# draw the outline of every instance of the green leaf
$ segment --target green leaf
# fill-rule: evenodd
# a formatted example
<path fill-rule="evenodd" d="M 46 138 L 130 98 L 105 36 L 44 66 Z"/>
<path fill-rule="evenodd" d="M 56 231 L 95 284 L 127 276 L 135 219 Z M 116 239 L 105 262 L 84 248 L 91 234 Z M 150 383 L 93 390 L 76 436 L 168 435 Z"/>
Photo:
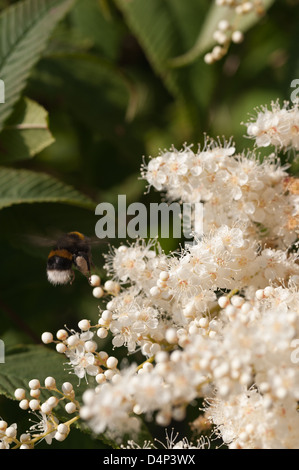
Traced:
<path fill-rule="evenodd" d="M 89 198 L 72 187 L 61 182 L 55 178 L 46 174 L 20 169 L 16 169 L 0 167 L 0 209 L 18 204 L 27 203 L 35 203 L 52 202 L 68 204 L 93 209 L 96 204 Z"/>
<path fill-rule="evenodd" d="M 28 382 L 34 378 L 38 378 L 42 384 L 43 380 L 48 376 L 54 376 L 59 386 L 65 381 L 66 373 L 64 364 L 66 361 L 65 355 L 61 356 L 57 353 L 43 346 L 17 346 L 15 350 L 5 351 L 5 363 L 0 364 L 0 394 L 4 395 L 9 398 L 14 399 L 14 392 L 16 388 L 28 388 Z M 74 380 L 72 385 L 77 385 L 76 380 Z"/>
<path fill-rule="evenodd" d="M 0 161 L 4 162 L 7 161 L 11 162 L 17 160 L 21 160 L 31 158 L 55 141 L 48 127 L 48 114 L 46 110 L 37 103 L 27 98 L 23 98 L 18 104 L 15 110 L 7 122 L 1 135 L 0 150 Z"/>
<path fill-rule="evenodd" d="M 172 59 L 167 63 L 173 67 L 181 67 L 192 63 L 216 44 L 213 38 L 213 34 L 217 28 L 219 21 L 223 19 L 228 19 L 229 23 L 235 25 L 237 29 L 244 32 L 251 27 L 262 18 L 254 12 L 241 16 L 235 13 L 234 9 L 226 7 L 220 7 L 215 4 L 213 4 L 210 9 L 205 22 L 199 33 L 198 37 L 193 47 L 188 51 L 186 53 Z M 265 10 L 271 6 L 274 0 L 264 0 L 263 5 Z"/>
<path fill-rule="evenodd" d="M 5 87 L 5 103 L 0 105 L 0 130 L 2 129 L 5 121 L 9 116 L 14 105 L 18 100 L 22 91 L 24 88 L 31 69 L 39 59 L 54 28 L 67 12 L 74 2 L 74 0 L 24 0 L 5 9 L 0 16 L 0 78 L 4 81 Z"/>
<path fill-rule="evenodd" d="M 133 0 L 129 1 L 125 0 L 115 0 L 116 4 L 122 12 L 129 26 L 138 39 L 154 70 L 162 78 L 166 85 L 173 94 L 179 95 L 180 93 L 175 72 L 170 70 L 167 65 L 167 61 L 179 52 L 179 36 L 173 18 L 171 7 L 167 2 L 156 0 Z"/>

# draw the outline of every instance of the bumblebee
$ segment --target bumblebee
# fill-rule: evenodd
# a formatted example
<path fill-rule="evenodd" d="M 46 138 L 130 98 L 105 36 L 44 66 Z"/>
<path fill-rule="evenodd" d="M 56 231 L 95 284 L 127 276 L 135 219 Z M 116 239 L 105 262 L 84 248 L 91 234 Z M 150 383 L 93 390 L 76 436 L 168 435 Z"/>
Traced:
<path fill-rule="evenodd" d="M 92 265 L 90 242 L 82 233 L 76 231 L 67 233 L 62 236 L 57 240 L 56 245 L 49 253 L 47 263 L 47 275 L 48 281 L 54 285 L 72 283 L 75 277 L 74 268 L 78 269 L 82 274 L 86 276 L 90 275 L 91 263 Z"/>

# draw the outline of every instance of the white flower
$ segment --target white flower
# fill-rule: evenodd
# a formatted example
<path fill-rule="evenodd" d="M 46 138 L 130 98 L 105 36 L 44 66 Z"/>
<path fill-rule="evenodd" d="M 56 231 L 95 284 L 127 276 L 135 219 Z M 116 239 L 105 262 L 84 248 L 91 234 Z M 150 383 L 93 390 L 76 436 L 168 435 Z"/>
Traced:
<path fill-rule="evenodd" d="M 94 354 L 90 352 L 86 352 L 83 346 L 80 346 L 75 349 L 77 350 L 70 351 L 67 355 L 70 360 L 70 364 L 73 368 L 74 372 L 80 379 L 84 378 L 88 375 L 94 376 L 98 374 L 100 368 L 95 364 L 96 360 Z"/>
<path fill-rule="evenodd" d="M 56 429 L 59 422 L 57 418 L 51 415 L 51 417 L 40 411 L 41 412 L 35 412 L 33 413 L 38 420 L 38 421 L 29 428 L 29 431 L 32 435 L 33 438 L 37 435 L 43 435 L 45 440 L 47 444 L 51 445 L 53 439 L 56 433 Z"/>

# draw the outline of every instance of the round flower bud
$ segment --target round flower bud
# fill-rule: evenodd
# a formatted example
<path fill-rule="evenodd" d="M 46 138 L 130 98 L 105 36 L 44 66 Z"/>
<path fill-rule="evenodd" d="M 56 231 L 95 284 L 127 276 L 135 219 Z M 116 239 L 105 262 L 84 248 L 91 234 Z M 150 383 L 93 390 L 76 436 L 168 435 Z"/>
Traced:
<path fill-rule="evenodd" d="M 161 292 L 158 286 L 153 286 L 150 290 L 150 295 L 155 298 L 159 297 L 161 293 Z"/>
<path fill-rule="evenodd" d="M 71 347 L 76 346 L 79 340 L 78 336 L 76 334 L 72 334 L 74 335 L 69 336 L 67 340 L 68 345 Z"/>
<path fill-rule="evenodd" d="M 229 298 L 225 296 L 220 296 L 218 300 L 218 304 L 221 308 L 225 308 L 230 303 Z"/>
<path fill-rule="evenodd" d="M 39 389 L 40 387 L 40 383 L 38 379 L 33 379 L 31 380 L 30 380 L 29 384 L 29 388 L 33 390 Z"/>
<path fill-rule="evenodd" d="M 55 439 L 60 442 L 64 440 L 66 440 L 64 439 L 68 436 L 66 434 L 62 434 L 58 432 L 56 432 L 54 436 Z"/>
<path fill-rule="evenodd" d="M 204 317 L 200 318 L 198 322 L 198 326 L 202 328 L 207 328 L 209 326 L 209 322 L 208 318 Z"/>
<path fill-rule="evenodd" d="M 61 329 L 57 331 L 56 335 L 57 339 L 61 341 L 65 341 L 68 337 L 68 332 L 66 330 L 62 329 Z"/>
<path fill-rule="evenodd" d="M 0 431 L 2 431 L 2 432 L 6 430 L 7 426 L 7 422 L 3 420 L 0 420 Z"/>
<path fill-rule="evenodd" d="M 91 325 L 90 324 L 89 320 L 84 319 L 82 320 L 78 323 L 78 327 L 82 330 L 80 331 L 87 331 L 89 330 Z"/>
<path fill-rule="evenodd" d="M 101 282 L 101 280 L 99 276 L 94 274 L 93 276 L 92 274 L 89 280 L 90 284 L 92 287 L 96 287 L 100 286 Z"/>
<path fill-rule="evenodd" d="M 25 399 L 25 390 L 21 388 L 19 388 L 15 390 L 14 395 L 17 400 L 21 400 Z"/>
<path fill-rule="evenodd" d="M 24 443 L 28 442 L 26 443 L 30 442 L 31 438 L 30 434 L 24 433 L 25 434 L 21 434 L 20 438 L 20 442 Z"/>
<path fill-rule="evenodd" d="M 105 328 L 99 328 L 97 331 L 97 336 L 102 339 L 106 338 L 108 334 L 108 330 Z"/>
<path fill-rule="evenodd" d="M 243 41 L 244 37 L 243 33 L 240 31 L 234 31 L 232 34 L 232 41 L 235 43 L 241 43 Z"/>
<path fill-rule="evenodd" d="M 57 397 L 53 396 L 52 396 L 48 398 L 46 403 L 52 408 L 53 408 L 58 404 L 59 400 Z"/>
<path fill-rule="evenodd" d="M 104 373 L 101 373 L 97 374 L 95 378 L 97 383 L 100 384 L 104 383 L 106 381 L 106 377 L 105 377 Z"/>
<path fill-rule="evenodd" d="M 165 337 L 166 341 L 171 344 L 175 344 L 177 341 L 177 333 L 175 328 L 169 328 L 166 330 Z"/>
<path fill-rule="evenodd" d="M 29 406 L 31 409 L 31 410 L 35 411 L 33 410 L 38 410 L 40 407 L 40 402 L 38 400 L 34 399 L 29 401 Z"/>
<path fill-rule="evenodd" d="M 66 352 L 67 348 L 67 346 L 66 345 L 62 343 L 58 343 L 56 346 L 56 350 L 58 353 L 62 353 L 62 354 Z"/>
<path fill-rule="evenodd" d="M 52 333 L 48 332 L 44 332 L 41 337 L 42 341 L 44 344 L 48 344 L 52 342 L 53 342 L 53 337 Z"/>
<path fill-rule="evenodd" d="M 8 428 L 7 426 L 5 433 L 7 437 L 11 438 L 15 438 L 17 433 L 17 431 L 15 427 L 13 426 L 9 426 Z"/>
<path fill-rule="evenodd" d="M 96 351 L 97 345 L 98 344 L 94 341 L 93 341 L 90 340 L 85 342 L 85 348 L 86 352 L 91 352 L 91 353 Z"/>
<path fill-rule="evenodd" d="M 56 387 L 56 382 L 54 378 L 50 376 L 46 378 L 44 382 L 45 383 L 45 387 L 49 389 L 57 388 Z"/>
<path fill-rule="evenodd" d="M 220 21 L 219 21 L 218 25 L 218 29 L 222 31 L 224 31 L 228 30 L 230 26 L 229 22 L 225 19 L 224 19 Z"/>
<path fill-rule="evenodd" d="M 102 361 L 106 361 L 108 357 L 108 356 L 107 352 L 104 351 L 100 351 L 98 354 L 99 357 Z"/>
<path fill-rule="evenodd" d="M 66 395 L 70 394 L 73 390 L 73 385 L 69 382 L 64 382 L 62 385 L 62 392 Z"/>
<path fill-rule="evenodd" d="M 70 402 L 65 405 L 65 409 L 68 414 L 71 414 L 75 412 L 76 411 L 76 407 L 75 403 L 71 402 Z"/>
<path fill-rule="evenodd" d="M 111 357 L 108 357 L 106 364 L 109 369 L 113 369 L 117 367 L 118 362 L 117 358 L 113 357 L 114 356 L 109 356 Z"/>
<path fill-rule="evenodd" d="M 112 312 L 109 310 L 104 310 L 101 315 L 101 318 L 106 321 L 110 321 L 112 318 Z"/>
<path fill-rule="evenodd" d="M 166 271 L 161 271 L 159 275 L 160 280 L 164 281 L 165 283 L 169 278 L 169 273 Z"/>
<path fill-rule="evenodd" d="M 66 424 L 62 423 L 60 423 L 57 428 L 57 431 L 62 434 L 68 434 L 69 432 L 69 428 Z"/>
<path fill-rule="evenodd" d="M 92 292 L 92 293 L 95 298 L 99 298 L 103 297 L 104 293 L 104 291 L 102 287 L 95 287 Z"/>
<path fill-rule="evenodd" d="M 40 389 L 36 389 L 36 390 L 31 389 L 30 392 L 30 396 L 33 398 L 39 398 L 40 396 Z"/>
<path fill-rule="evenodd" d="M 112 369 L 109 369 L 104 372 L 105 377 L 107 380 L 111 380 L 115 373 Z"/>
<path fill-rule="evenodd" d="M 29 401 L 26 399 L 24 399 L 20 401 L 19 406 L 21 409 L 26 410 L 29 408 Z"/>
<path fill-rule="evenodd" d="M 46 402 L 42 404 L 41 407 L 40 406 L 42 412 L 46 414 L 48 414 L 52 411 L 52 407 Z"/>

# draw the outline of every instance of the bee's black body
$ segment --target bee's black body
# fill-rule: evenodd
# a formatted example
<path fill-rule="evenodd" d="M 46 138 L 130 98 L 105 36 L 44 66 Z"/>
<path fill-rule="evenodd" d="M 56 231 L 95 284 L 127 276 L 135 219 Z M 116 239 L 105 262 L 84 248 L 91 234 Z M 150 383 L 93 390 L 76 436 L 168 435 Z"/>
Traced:
<path fill-rule="evenodd" d="M 85 275 L 90 274 L 91 260 L 91 251 L 89 241 L 84 235 L 79 232 L 69 232 L 58 239 L 55 247 L 49 254 L 47 264 L 47 273 L 49 282 L 53 284 L 66 284 L 73 281 L 74 276 L 74 272 L 72 268 L 75 267 Z"/>

